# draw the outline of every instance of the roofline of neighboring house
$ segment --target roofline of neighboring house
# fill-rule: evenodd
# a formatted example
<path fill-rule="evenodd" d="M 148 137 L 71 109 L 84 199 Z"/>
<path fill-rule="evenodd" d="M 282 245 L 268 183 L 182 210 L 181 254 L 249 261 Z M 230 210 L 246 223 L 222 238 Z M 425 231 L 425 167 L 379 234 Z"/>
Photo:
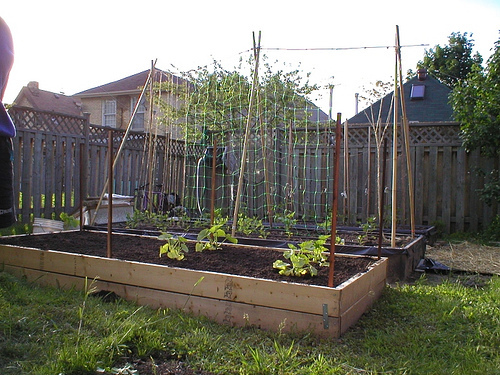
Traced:
<path fill-rule="evenodd" d="M 113 91 L 97 93 L 87 93 L 89 94 L 82 93 L 78 93 L 71 96 L 81 98 L 92 97 L 105 97 L 121 95 L 139 94 L 143 91 L 140 89 L 134 89 L 136 90 L 131 90 Z"/>
<path fill-rule="evenodd" d="M 47 110 L 26 106 L 22 106 L 14 104 L 11 106 L 17 109 L 31 111 L 36 111 L 53 114 L 55 115 L 59 115 L 63 117 L 70 117 L 75 118 L 84 119 L 86 118 L 85 114 L 81 116 L 76 115 L 72 115 L 67 113 L 56 111 Z"/>
<path fill-rule="evenodd" d="M 449 125 L 460 125 L 460 123 L 456 121 L 443 121 L 425 122 L 413 121 L 409 121 L 408 123 L 411 127 L 412 125 L 426 127 L 426 126 Z M 364 123 L 356 123 L 350 124 L 347 119 L 347 121 L 346 121 L 349 127 L 362 127 L 371 126 L 371 123 L 368 122 Z M 393 124 L 393 122 L 383 122 L 380 124 Z"/>

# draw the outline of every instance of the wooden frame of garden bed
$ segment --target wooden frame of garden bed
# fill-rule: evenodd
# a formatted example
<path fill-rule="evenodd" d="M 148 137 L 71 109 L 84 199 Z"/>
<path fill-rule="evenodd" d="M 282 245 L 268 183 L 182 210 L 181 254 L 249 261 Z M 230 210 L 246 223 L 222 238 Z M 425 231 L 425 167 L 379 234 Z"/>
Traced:
<path fill-rule="evenodd" d="M 365 272 L 357 275 L 335 288 L 275 281 L 211 272 L 193 270 L 92 256 L 8 245 L 0 245 L 0 262 L 3 270 L 41 285 L 83 289 L 87 285 L 91 284 L 99 290 L 111 291 L 123 298 L 156 308 L 171 308 L 182 309 L 196 315 L 203 315 L 218 322 L 237 326 L 254 325 L 261 328 L 276 331 L 309 331 L 319 336 L 337 338 L 356 322 L 381 294 L 385 286 L 388 260 L 384 258 L 378 260 Z M 341 256 L 354 257 L 349 255 L 336 255 Z"/>

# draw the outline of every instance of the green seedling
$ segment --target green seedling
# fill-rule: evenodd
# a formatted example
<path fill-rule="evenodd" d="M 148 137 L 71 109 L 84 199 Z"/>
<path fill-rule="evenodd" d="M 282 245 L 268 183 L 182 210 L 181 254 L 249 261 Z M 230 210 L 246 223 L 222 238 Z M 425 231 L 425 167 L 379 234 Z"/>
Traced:
<path fill-rule="evenodd" d="M 246 235 L 256 234 L 262 238 L 266 238 L 268 234 L 264 227 L 262 221 L 256 217 L 248 217 L 243 213 L 239 213 L 238 216 L 237 227 L 237 231 Z"/>
<path fill-rule="evenodd" d="M 274 216 L 277 222 L 281 222 L 284 226 L 285 230 L 285 234 L 289 237 L 291 237 L 294 233 L 293 229 L 296 224 L 297 224 L 297 220 L 295 217 L 295 212 L 287 209 L 285 209 L 282 213 L 278 213 Z"/>
<path fill-rule="evenodd" d="M 64 212 L 63 211 L 60 215 L 60 218 L 63 222 L 63 227 L 65 230 L 70 229 L 74 229 L 78 227 L 80 223 L 80 221 L 72 216 L 67 214 Z"/>
<path fill-rule="evenodd" d="M 181 260 L 185 258 L 185 253 L 190 252 L 186 244 L 187 240 L 183 237 L 179 237 L 168 233 L 162 233 L 158 238 L 162 240 L 166 240 L 166 243 L 160 247 L 160 258 L 163 254 L 167 254 L 167 257 L 171 259 Z"/>
<path fill-rule="evenodd" d="M 223 229 L 224 224 L 216 224 L 208 228 L 204 229 L 200 231 L 197 237 L 197 242 L 194 249 L 198 252 L 201 252 L 205 250 L 216 250 L 221 249 L 222 244 L 226 241 L 233 243 L 237 243 L 237 239 L 233 237 Z"/>
<path fill-rule="evenodd" d="M 284 252 L 283 256 L 290 261 L 276 260 L 273 264 L 273 268 L 278 269 L 280 274 L 287 276 L 296 276 L 301 277 L 309 274 L 312 276 L 316 276 L 318 272 L 316 266 L 328 266 L 327 256 L 325 253 L 326 249 L 325 244 L 330 235 L 323 235 L 317 239 L 303 242 L 297 245 L 289 244 L 290 250 Z"/>

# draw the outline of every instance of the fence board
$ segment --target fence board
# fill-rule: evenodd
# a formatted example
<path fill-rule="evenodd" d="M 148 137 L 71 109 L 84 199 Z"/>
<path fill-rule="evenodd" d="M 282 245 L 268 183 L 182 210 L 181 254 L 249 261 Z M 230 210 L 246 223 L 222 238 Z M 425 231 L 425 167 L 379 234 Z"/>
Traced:
<path fill-rule="evenodd" d="M 9 110 L 18 129 L 18 135 L 14 140 L 14 180 L 20 220 L 29 222 L 35 217 L 50 217 L 64 211 L 70 213 L 78 206 L 80 190 L 86 191 L 86 196 L 96 197 L 102 193 L 107 174 L 107 146 L 109 129 L 88 125 L 88 118 L 71 117 L 18 107 Z M 499 163 L 481 157 L 478 152 L 466 153 L 461 146 L 458 123 L 443 124 L 411 124 L 410 154 L 414 175 L 416 224 L 429 225 L 441 220 L 447 231 L 480 229 L 499 213 L 498 205 L 489 208 L 479 198 L 478 189 L 482 188 L 487 178 L 476 174 L 475 167 L 481 167 L 487 175 Z M 269 139 L 268 164 L 273 206 L 294 210 L 299 218 L 323 223 L 332 200 L 334 155 L 333 150 L 335 140 L 332 131 L 323 129 L 310 130 L 291 129 L 288 124 L 286 128 L 273 130 L 273 136 Z M 183 142 L 158 136 L 152 141 L 148 134 L 131 132 L 115 169 L 115 193 L 131 196 L 144 182 L 146 169 L 144 153 L 150 141 L 154 142 L 155 158 L 154 183 L 162 184 L 165 192 L 175 192 L 184 198 L 183 204 L 196 214 L 196 165 L 204 149 L 202 145 L 187 145 Z M 376 146 L 374 141 L 368 149 L 368 126 L 351 126 L 349 128 L 349 176 L 344 177 L 344 143 L 341 138 L 339 185 L 341 192 L 346 181 L 348 201 L 339 196 L 339 212 L 349 214 L 351 224 L 378 215 L 377 172 Z M 247 204 L 251 215 L 267 216 L 264 178 L 255 172 L 262 171 L 262 148 L 256 137 L 252 142 L 244 191 L 251 192 Z M 399 157 L 398 198 L 397 203 L 399 222 L 409 223 L 406 165 L 403 157 Z M 217 178 L 227 186 L 217 189 L 217 199 L 228 211 L 232 209 L 232 190 L 238 179 L 239 160 L 236 169 Z M 116 149 L 125 131 L 112 130 Z M 388 157 L 386 186 L 390 186 L 392 162 Z M 230 139 L 228 145 L 234 145 L 237 153 L 241 144 L 239 139 Z M 80 187 L 81 162 L 83 162 L 84 186 Z M 385 195 L 385 204 L 390 205 L 390 194 Z M 201 177 L 200 184 L 210 181 Z M 391 139 L 390 131 L 385 135 Z M 201 190 L 210 188 L 202 185 Z"/>

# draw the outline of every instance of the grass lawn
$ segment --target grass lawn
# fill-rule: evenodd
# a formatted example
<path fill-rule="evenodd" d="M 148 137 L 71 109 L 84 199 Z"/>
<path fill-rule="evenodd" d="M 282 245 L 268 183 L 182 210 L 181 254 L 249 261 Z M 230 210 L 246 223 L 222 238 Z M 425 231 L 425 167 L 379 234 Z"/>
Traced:
<path fill-rule="evenodd" d="M 134 361 L 140 358 L 151 363 L 151 370 L 140 374 L 157 374 L 154 364 L 171 360 L 180 361 L 192 369 L 199 369 L 216 374 L 319 374 L 500 374 L 500 277 L 480 278 L 474 276 L 452 277 L 437 285 L 424 278 L 412 285 L 402 285 L 387 287 L 382 297 L 366 315 L 340 339 L 320 340 L 307 334 L 293 335 L 265 332 L 251 327 L 233 328 L 173 310 L 154 310 L 129 303 L 120 299 L 109 301 L 91 295 L 92 285 L 88 285 L 88 292 L 70 291 L 39 287 L 16 278 L 0 271 L 0 374 L 138 374 L 134 367 Z"/>

